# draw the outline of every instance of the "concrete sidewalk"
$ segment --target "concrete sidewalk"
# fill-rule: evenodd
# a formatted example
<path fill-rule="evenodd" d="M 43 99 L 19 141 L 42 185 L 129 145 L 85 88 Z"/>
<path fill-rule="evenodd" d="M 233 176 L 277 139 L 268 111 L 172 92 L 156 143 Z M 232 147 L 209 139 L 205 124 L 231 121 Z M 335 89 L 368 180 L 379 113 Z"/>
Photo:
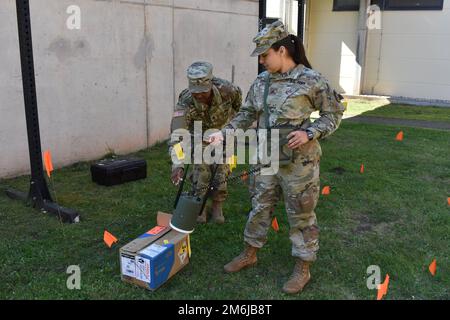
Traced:
<path fill-rule="evenodd" d="M 368 116 L 348 116 L 343 119 L 345 121 L 360 123 L 372 124 L 391 125 L 406 126 L 420 128 L 424 128 L 440 130 L 450 130 L 450 122 L 429 121 L 423 120 L 415 120 L 395 118 L 378 117 Z"/>

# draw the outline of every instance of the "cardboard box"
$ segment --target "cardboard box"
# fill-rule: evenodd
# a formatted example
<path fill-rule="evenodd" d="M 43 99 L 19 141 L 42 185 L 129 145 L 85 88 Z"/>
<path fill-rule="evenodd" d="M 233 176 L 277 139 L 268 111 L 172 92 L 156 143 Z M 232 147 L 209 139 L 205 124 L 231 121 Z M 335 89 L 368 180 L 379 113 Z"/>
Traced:
<path fill-rule="evenodd" d="M 189 263 L 190 255 L 190 242 L 189 235 L 171 229 L 169 225 L 172 215 L 158 211 L 157 218 L 157 226 L 156 226 L 121 248 L 120 253 L 121 277 L 123 281 L 137 285 L 154 291 Z"/>

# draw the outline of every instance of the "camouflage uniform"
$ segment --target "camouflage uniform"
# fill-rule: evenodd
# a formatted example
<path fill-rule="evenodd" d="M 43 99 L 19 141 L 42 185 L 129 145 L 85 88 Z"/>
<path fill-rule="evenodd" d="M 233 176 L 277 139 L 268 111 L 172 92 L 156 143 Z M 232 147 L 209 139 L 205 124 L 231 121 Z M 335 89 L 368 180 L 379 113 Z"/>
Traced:
<path fill-rule="evenodd" d="M 288 72 L 271 74 L 266 71 L 259 75 L 250 88 L 245 102 L 238 113 L 226 128 L 242 129 L 246 130 L 255 120 L 259 121 L 260 128 L 265 128 L 265 117 L 269 117 L 269 123 L 270 127 L 281 125 L 299 126 L 312 132 L 314 138 L 293 151 L 292 162 L 285 166 L 281 166 L 278 172 L 272 175 L 259 175 L 255 177 L 255 193 L 252 199 L 252 208 L 244 232 L 244 241 L 252 247 L 261 248 L 267 240 L 267 233 L 272 221 L 272 209 L 283 194 L 290 227 L 290 239 L 292 243 L 292 255 L 304 261 L 314 261 L 319 247 L 318 239 L 319 229 L 314 210 L 318 201 L 320 184 L 319 177 L 319 163 L 321 155 L 321 150 L 318 140 L 327 137 L 337 129 L 340 123 L 344 109 L 340 101 L 340 97 L 330 86 L 326 79 L 318 72 L 299 64 Z M 264 29 L 254 40 L 260 50 L 255 50 L 254 54 L 258 55 L 267 50 L 276 41 L 286 36 L 282 28 L 274 28 L 268 32 Z M 270 79 L 270 84 L 267 102 L 269 115 L 265 115 L 263 103 L 265 80 L 268 75 Z M 318 110 L 321 117 L 311 124 L 310 117 L 311 113 Z"/>
<path fill-rule="evenodd" d="M 173 117 L 171 130 L 178 129 L 173 124 L 179 118 L 184 118 L 184 128 L 189 130 L 193 138 L 194 125 L 194 121 L 202 121 L 202 126 L 203 132 L 209 129 L 221 129 L 236 113 L 239 109 L 242 103 L 242 96 L 241 89 L 228 81 L 218 78 L 212 76 L 212 67 L 209 63 L 197 62 L 190 66 L 188 70 L 189 88 L 182 91 L 179 96 L 178 102 L 175 108 Z M 199 190 L 206 188 L 209 184 L 213 168 L 213 165 L 203 164 L 194 164 L 191 178 L 194 188 L 194 195 L 203 196 L 207 190 Z M 199 102 L 194 99 L 191 92 L 200 92 L 212 89 L 212 102 L 210 106 Z M 212 194 L 212 200 L 221 202 L 225 200 L 227 195 L 227 185 L 224 183 L 219 185 L 218 190 Z M 229 164 L 218 165 L 215 181 L 223 181 L 229 175 Z M 184 168 L 182 164 L 172 164 L 172 170 L 178 167 Z M 169 153 L 171 153 L 173 143 L 169 143 L 170 146 Z M 203 142 L 203 148 L 207 146 L 207 142 Z"/>

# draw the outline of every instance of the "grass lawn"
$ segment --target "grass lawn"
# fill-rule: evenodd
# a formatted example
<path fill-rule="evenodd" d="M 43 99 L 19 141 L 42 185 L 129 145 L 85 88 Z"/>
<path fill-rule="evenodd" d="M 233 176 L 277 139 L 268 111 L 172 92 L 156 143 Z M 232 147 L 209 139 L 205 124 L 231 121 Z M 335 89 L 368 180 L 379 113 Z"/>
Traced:
<path fill-rule="evenodd" d="M 450 122 L 450 108 L 427 106 L 418 106 L 399 104 L 385 104 L 388 103 L 382 100 L 378 101 L 369 101 L 358 99 L 350 99 L 348 105 L 345 115 L 357 115 L 378 117 L 397 118 L 415 120 Z"/>
<path fill-rule="evenodd" d="M 155 225 L 157 210 L 170 212 L 177 189 L 169 182 L 169 160 L 164 143 L 135 154 L 148 161 L 148 179 L 108 188 L 90 182 L 89 162 L 54 171 L 51 190 L 56 190 L 57 203 L 81 211 L 82 221 L 76 225 L 61 224 L 55 217 L 40 213 L 0 194 L 0 298 L 7 299 L 289 299 L 376 299 L 376 290 L 369 290 L 366 285 L 368 265 L 380 266 L 383 281 L 386 274 L 390 276 L 389 290 L 385 299 L 450 299 L 450 207 L 446 204 L 450 193 L 450 158 L 449 150 L 450 132 L 433 130 L 350 123 L 343 122 L 339 131 L 322 143 L 321 183 L 331 186 L 331 195 L 321 197 L 316 211 L 321 230 L 319 258 L 312 268 L 312 281 L 301 295 L 289 296 L 281 292 L 281 287 L 292 271 L 293 263 L 286 216 L 281 202 L 275 210 L 280 227 L 279 233 L 270 230 L 268 243 L 259 253 L 258 266 L 232 275 L 223 274 L 222 266 L 241 251 L 246 213 L 250 207 L 247 189 L 242 183 L 229 186 L 230 196 L 225 206 L 227 222 L 221 226 L 209 224 L 199 226 L 191 236 L 192 256 L 190 264 L 155 293 L 124 283 L 120 279 L 118 248 Z M 79 265 L 81 269 L 81 290 L 68 290 L 66 269 L 70 265 Z M 19 178 L 0 181 L 0 188 L 12 187 L 26 191 L 30 177 Z M 107 248 L 101 239 L 105 228 L 121 240 L 111 249 Z M 428 265 L 437 258 L 437 272 L 435 278 L 429 274 Z M 400 129 L 406 135 L 402 142 L 395 141 L 394 137 Z M 360 163 L 366 165 L 364 174 L 359 173 Z"/>

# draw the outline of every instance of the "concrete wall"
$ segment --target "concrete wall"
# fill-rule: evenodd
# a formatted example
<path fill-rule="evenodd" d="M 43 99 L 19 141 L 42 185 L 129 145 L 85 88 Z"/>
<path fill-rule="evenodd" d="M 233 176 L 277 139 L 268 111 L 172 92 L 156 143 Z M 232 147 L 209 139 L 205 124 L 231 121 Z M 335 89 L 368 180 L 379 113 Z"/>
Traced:
<path fill-rule="evenodd" d="M 234 82 L 241 87 L 245 94 L 257 73 L 257 60 L 248 56 L 253 46 L 251 40 L 257 31 L 258 2 L 249 0 L 62 0 L 32 0 L 31 5 L 31 14 L 38 106 L 41 132 L 42 150 L 51 149 L 54 166 L 59 167 L 80 161 L 99 158 L 111 149 L 120 154 L 136 151 L 168 137 L 170 120 L 178 94 L 187 84 L 185 72 L 189 64 L 196 60 L 208 60 L 215 66 L 215 75 L 231 80 L 232 65 L 235 69 Z M 9 177 L 29 172 L 29 161 L 24 107 L 23 102 L 15 0 L 2 0 L 0 6 L 0 96 L 0 177 Z M 70 30 L 66 27 L 67 7 L 75 4 L 81 8 L 81 30 Z"/>
<path fill-rule="evenodd" d="M 307 57 L 314 68 L 327 77 L 333 87 L 340 92 L 350 94 L 354 94 L 357 86 L 357 75 L 359 71 L 359 67 L 356 61 L 358 18 L 358 12 L 354 11 L 348 12 L 332 12 L 333 0 L 309 0 L 307 9 L 306 46 Z"/>

